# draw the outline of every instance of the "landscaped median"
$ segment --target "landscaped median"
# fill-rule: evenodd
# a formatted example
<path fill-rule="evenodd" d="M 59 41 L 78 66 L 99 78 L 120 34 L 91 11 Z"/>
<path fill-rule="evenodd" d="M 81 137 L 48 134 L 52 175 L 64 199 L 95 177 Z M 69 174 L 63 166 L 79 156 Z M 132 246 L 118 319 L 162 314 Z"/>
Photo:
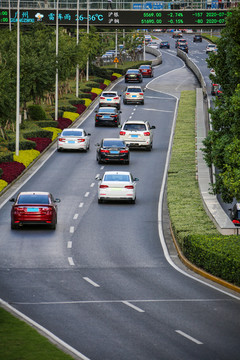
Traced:
<path fill-rule="evenodd" d="M 183 253 L 190 262 L 213 275 L 218 277 L 235 285 L 240 286 L 240 236 L 224 236 L 218 233 L 214 225 L 204 210 L 196 176 L 195 135 L 195 118 L 196 96 L 195 91 L 183 91 L 181 95 L 178 112 L 171 158 L 168 174 L 167 189 L 167 196 L 171 225 L 176 239 Z"/>

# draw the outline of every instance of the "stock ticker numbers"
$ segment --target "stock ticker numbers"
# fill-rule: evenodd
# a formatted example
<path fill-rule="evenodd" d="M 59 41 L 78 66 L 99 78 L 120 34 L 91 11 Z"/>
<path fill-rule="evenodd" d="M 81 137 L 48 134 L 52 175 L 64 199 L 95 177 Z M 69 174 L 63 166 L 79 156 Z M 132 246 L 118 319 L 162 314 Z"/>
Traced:
<path fill-rule="evenodd" d="M 212 26 L 220 27 L 225 25 L 227 16 L 231 15 L 231 11 L 225 10 L 199 10 L 199 11 L 185 9 L 187 10 L 151 10 L 147 11 L 141 10 L 95 10 L 97 11 L 90 10 L 88 15 L 86 10 L 80 11 L 78 15 L 78 20 L 79 26 L 86 26 L 89 20 L 89 25 L 93 25 L 99 27 L 135 27 L 139 28 L 154 27 L 171 27 L 175 28 L 188 27 L 214 27 Z M 24 25 L 40 22 L 42 22 L 48 25 L 56 25 L 56 11 L 53 9 L 20 9 L 20 22 Z M 77 14 L 76 10 L 65 10 L 60 9 L 58 15 L 58 21 L 59 25 L 68 26 L 77 26 Z M 12 24 L 17 22 L 17 10 L 12 8 L 10 13 L 8 9 L 0 9 L 0 25 L 7 25 L 10 18 Z"/>

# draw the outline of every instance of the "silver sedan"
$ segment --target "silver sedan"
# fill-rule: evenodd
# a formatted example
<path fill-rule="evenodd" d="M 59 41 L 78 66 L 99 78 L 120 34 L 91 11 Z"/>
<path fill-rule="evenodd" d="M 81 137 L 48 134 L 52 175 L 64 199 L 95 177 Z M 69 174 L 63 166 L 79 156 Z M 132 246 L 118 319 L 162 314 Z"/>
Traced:
<path fill-rule="evenodd" d="M 73 128 L 69 129 L 64 129 L 61 134 L 60 133 L 57 142 L 57 151 L 66 150 L 80 150 L 85 151 L 89 150 L 90 146 L 90 139 L 89 137 L 91 134 L 85 132 L 85 130 L 78 128 Z"/>

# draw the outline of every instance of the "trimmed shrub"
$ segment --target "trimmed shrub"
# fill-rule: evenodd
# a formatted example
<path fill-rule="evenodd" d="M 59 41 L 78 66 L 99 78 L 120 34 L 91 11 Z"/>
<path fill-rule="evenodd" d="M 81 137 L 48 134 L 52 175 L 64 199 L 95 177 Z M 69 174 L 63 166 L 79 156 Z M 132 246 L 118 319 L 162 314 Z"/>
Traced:
<path fill-rule="evenodd" d="M 75 121 L 78 117 L 79 116 L 78 113 L 68 112 L 64 112 L 63 117 L 66 118 L 70 119 L 71 121 Z"/>
<path fill-rule="evenodd" d="M 21 163 L 26 167 L 38 156 L 39 156 L 40 152 L 36 150 L 32 149 L 33 150 L 21 150 L 20 149 L 18 157 L 15 153 L 13 157 L 14 161 Z"/>
<path fill-rule="evenodd" d="M 104 82 L 104 78 L 102 77 L 95 77 L 93 80 L 94 82 L 99 83 L 99 84 Z"/>
<path fill-rule="evenodd" d="M 13 161 L 13 153 L 11 152 L 0 152 L 0 163 L 9 162 Z"/>
<path fill-rule="evenodd" d="M 184 238 L 183 249 L 185 256 L 194 264 L 208 272 L 227 281 L 240 286 L 240 240 L 239 236 L 224 236 L 190 235 Z"/>
<path fill-rule="evenodd" d="M 92 88 L 91 91 L 91 93 L 96 93 L 94 94 L 100 95 L 102 92 L 103 91 L 99 88 Z"/>
<path fill-rule="evenodd" d="M 74 112 L 75 110 L 74 106 L 70 104 L 71 105 L 60 106 L 59 109 L 64 111 L 65 112 Z"/>
<path fill-rule="evenodd" d="M 66 118 L 62 118 L 61 116 L 58 120 L 58 125 L 57 127 L 62 130 L 65 128 L 69 127 L 72 123 L 72 122 L 70 119 Z"/>
<path fill-rule="evenodd" d="M 92 100 L 88 98 L 84 99 L 82 100 L 84 100 L 84 104 L 82 104 L 86 107 L 85 108 L 89 106 L 91 104 Z M 78 108 L 81 108 L 78 106 L 77 104 Z M 80 103 L 79 105 L 81 105 Z"/>
<path fill-rule="evenodd" d="M 64 111 L 62 110 L 58 110 L 58 118 L 63 116 Z M 50 112 L 50 116 L 51 116 L 54 121 L 55 119 L 55 112 Z"/>
<path fill-rule="evenodd" d="M 43 128 L 46 127 L 57 127 L 58 123 L 57 121 L 53 120 L 47 120 L 45 121 L 38 121 L 38 126 Z"/>
<path fill-rule="evenodd" d="M 79 96 L 78 96 L 81 100 L 80 101 L 84 98 L 90 98 L 91 100 L 91 93 L 85 92 L 79 93 Z"/>
<path fill-rule="evenodd" d="M 111 81 L 106 79 L 105 78 L 104 83 L 107 87 L 108 86 L 110 85 Z"/>
<path fill-rule="evenodd" d="M 0 180 L 0 192 L 9 184 L 7 182 L 1 179 Z"/>
<path fill-rule="evenodd" d="M 52 132 L 47 130 L 45 130 L 41 128 L 38 129 L 40 130 L 35 130 L 23 132 L 25 133 L 23 135 L 25 139 L 33 137 L 48 138 L 52 138 Z"/>
<path fill-rule="evenodd" d="M 74 106 L 78 104 L 84 104 L 84 100 L 81 98 L 82 99 L 76 98 L 78 99 L 76 99 L 71 100 L 70 98 L 69 103 Z M 86 97 L 86 93 L 82 93 L 81 95 L 84 95 L 81 97 Z"/>
<path fill-rule="evenodd" d="M 28 115 L 29 116 L 31 120 L 42 120 L 46 119 L 46 114 L 42 107 L 39 105 L 31 105 L 27 107 Z"/>
<path fill-rule="evenodd" d="M 15 161 L 10 162 L 0 163 L 0 167 L 3 171 L 3 173 L 1 177 L 1 179 L 5 181 L 9 184 L 10 183 L 15 179 L 24 171 L 25 167 L 23 164 Z"/>
<path fill-rule="evenodd" d="M 77 113 L 79 114 L 82 114 L 85 110 L 86 109 L 86 105 L 80 104 L 76 105 L 75 105 L 77 109 Z M 91 101 L 92 100 L 86 99 L 87 100 Z"/>
<path fill-rule="evenodd" d="M 52 132 L 52 141 L 56 138 L 57 138 L 59 132 L 60 134 L 61 130 L 62 129 L 56 128 L 48 127 L 44 129 Z"/>
<path fill-rule="evenodd" d="M 100 83 L 99 87 L 100 85 L 100 89 L 104 90 L 107 86 L 106 84 L 102 83 Z"/>
<path fill-rule="evenodd" d="M 31 138 L 27 140 L 29 140 L 34 141 L 36 145 L 35 150 L 39 151 L 41 153 L 50 143 L 51 145 L 52 140 L 48 138 Z"/>
<path fill-rule="evenodd" d="M 22 150 L 34 149 L 35 147 L 35 143 L 31 141 L 27 140 L 20 140 L 19 143 L 19 149 Z M 15 141 L 12 141 L 8 143 L 8 149 L 13 152 L 15 151 L 16 145 Z"/>

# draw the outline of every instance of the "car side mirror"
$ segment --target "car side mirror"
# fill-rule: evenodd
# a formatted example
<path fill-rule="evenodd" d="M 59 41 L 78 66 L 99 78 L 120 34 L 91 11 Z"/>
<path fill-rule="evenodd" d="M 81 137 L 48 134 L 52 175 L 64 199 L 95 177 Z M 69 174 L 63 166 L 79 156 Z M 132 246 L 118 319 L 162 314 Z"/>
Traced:
<path fill-rule="evenodd" d="M 232 211 L 232 208 L 227 209 L 230 211 Z"/>
<path fill-rule="evenodd" d="M 60 203 L 62 201 L 58 198 L 57 198 L 53 201 L 56 203 Z"/>
<path fill-rule="evenodd" d="M 122 113 L 122 111 L 119 111 L 119 113 Z"/>
<path fill-rule="evenodd" d="M 151 126 L 150 129 L 155 129 L 156 127 L 155 126 Z"/>
<path fill-rule="evenodd" d="M 91 133 L 86 134 L 89 136 L 91 136 Z"/>
<path fill-rule="evenodd" d="M 98 143 L 96 143 L 95 146 L 100 146 L 100 144 Z"/>
<path fill-rule="evenodd" d="M 15 202 L 15 198 L 12 198 L 8 201 L 12 202 Z"/>
<path fill-rule="evenodd" d="M 135 181 L 139 181 L 139 179 L 137 178 L 132 179 Z"/>
<path fill-rule="evenodd" d="M 99 111 L 95 110 L 95 114 L 96 113 Z"/>
<path fill-rule="evenodd" d="M 62 134 L 60 133 L 56 134 L 59 136 Z"/>
<path fill-rule="evenodd" d="M 98 176 L 96 176 L 95 179 L 99 181 L 103 179 L 102 178 Z"/>

